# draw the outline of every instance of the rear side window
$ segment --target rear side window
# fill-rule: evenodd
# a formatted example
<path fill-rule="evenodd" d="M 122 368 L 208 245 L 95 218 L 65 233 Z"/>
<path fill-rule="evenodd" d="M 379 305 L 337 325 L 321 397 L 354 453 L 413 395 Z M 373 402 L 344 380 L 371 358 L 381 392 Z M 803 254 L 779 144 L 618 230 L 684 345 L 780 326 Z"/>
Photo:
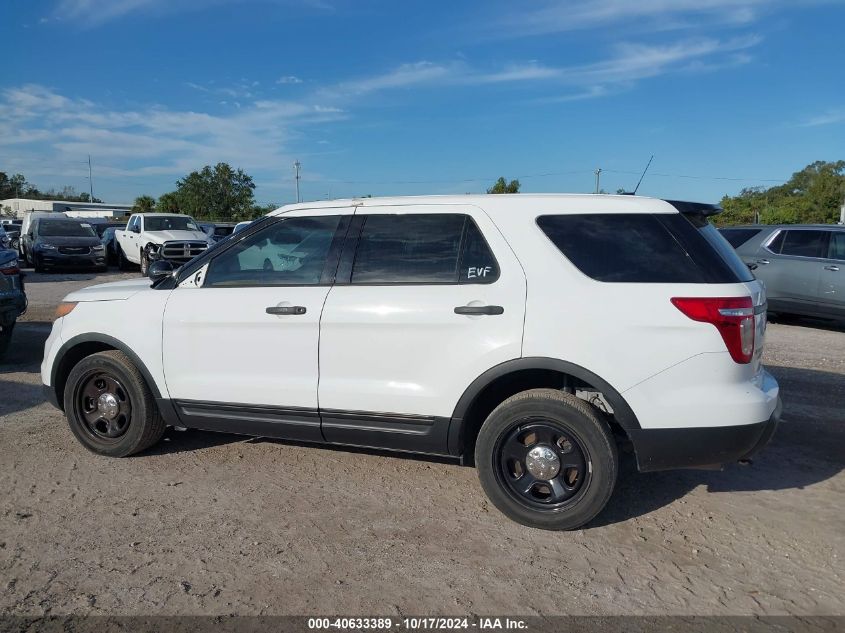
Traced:
<path fill-rule="evenodd" d="M 744 244 L 752 238 L 759 234 L 762 229 L 754 228 L 723 228 L 725 229 L 718 229 L 721 234 L 728 242 L 732 247 L 737 248 Z"/>
<path fill-rule="evenodd" d="M 830 233 L 829 250 L 828 255 L 828 259 L 845 260 L 845 231 L 835 231 Z"/>
<path fill-rule="evenodd" d="M 386 284 L 488 283 L 498 278 L 498 266 L 486 242 L 472 219 L 463 214 L 403 214 L 399 215 L 367 215 L 359 240 L 352 269 L 351 284 L 381 283 Z"/>
<path fill-rule="evenodd" d="M 562 253 L 583 273 L 596 280 L 606 282 L 649 283 L 733 283 L 752 280 L 753 276 L 719 232 L 702 217 L 679 214 L 577 214 L 540 216 L 537 221 L 540 228 Z"/>
<path fill-rule="evenodd" d="M 825 243 L 827 232 L 822 230 L 788 230 L 783 232 L 784 236 L 780 244 L 780 250 L 775 252 L 785 255 L 819 258 L 823 257 Z M 768 247 L 773 251 L 774 242 Z"/>

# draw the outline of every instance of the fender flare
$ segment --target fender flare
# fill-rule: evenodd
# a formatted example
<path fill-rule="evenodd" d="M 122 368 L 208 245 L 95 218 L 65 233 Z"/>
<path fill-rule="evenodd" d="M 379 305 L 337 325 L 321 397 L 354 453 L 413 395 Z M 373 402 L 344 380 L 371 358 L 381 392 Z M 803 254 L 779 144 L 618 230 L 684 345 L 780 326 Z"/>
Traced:
<path fill-rule="evenodd" d="M 136 353 L 126 344 L 112 336 L 101 333 L 86 333 L 75 336 L 63 343 L 56 355 L 51 370 L 51 379 L 50 384 L 58 403 L 63 403 L 63 394 L 58 393 L 57 384 L 58 373 L 68 352 L 81 344 L 90 343 L 101 343 L 124 353 L 139 370 L 155 399 L 160 400 L 162 396 L 159 388 L 147 367 Z"/>
<path fill-rule="evenodd" d="M 494 381 L 509 374 L 524 370 L 551 370 L 566 374 L 592 385 L 604 395 L 614 412 L 613 417 L 626 432 L 640 430 L 641 426 L 635 414 L 621 394 L 606 381 L 591 371 L 573 363 L 553 358 L 543 357 L 524 357 L 506 361 L 487 370 L 474 380 L 466 389 L 458 401 L 453 412 L 449 432 L 449 447 L 455 451 L 459 451 L 465 417 L 478 396 Z"/>

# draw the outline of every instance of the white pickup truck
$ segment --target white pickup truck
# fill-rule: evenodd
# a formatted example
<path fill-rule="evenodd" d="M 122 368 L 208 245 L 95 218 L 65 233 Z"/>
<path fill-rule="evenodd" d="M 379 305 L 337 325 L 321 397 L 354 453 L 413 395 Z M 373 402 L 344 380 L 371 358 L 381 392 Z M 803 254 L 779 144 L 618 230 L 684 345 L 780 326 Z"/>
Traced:
<path fill-rule="evenodd" d="M 116 230 L 115 235 L 120 270 L 124 270 L 131 264 L 140 265 L 142 275 L 147 275 L 150 263 L 158 259 L 165 259 L 180 265 L 185 263 L 203 252 L 213 243 L 192 217 L 180 214 L 145 213 L 131 215 L 124 230 Z"/>

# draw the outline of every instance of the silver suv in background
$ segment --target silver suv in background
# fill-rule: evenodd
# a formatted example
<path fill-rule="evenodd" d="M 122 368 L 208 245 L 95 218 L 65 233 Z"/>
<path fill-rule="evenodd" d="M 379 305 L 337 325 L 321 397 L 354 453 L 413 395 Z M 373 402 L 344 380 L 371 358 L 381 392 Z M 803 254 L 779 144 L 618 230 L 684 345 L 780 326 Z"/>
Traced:
<path fill-rule="evenodd" d="M 839 319 L 845 318 L 845 226 L 833 225 L 750 225 L 723 228 L 719 230 L 758 278 L 765 283 L 770 312 Z"/>

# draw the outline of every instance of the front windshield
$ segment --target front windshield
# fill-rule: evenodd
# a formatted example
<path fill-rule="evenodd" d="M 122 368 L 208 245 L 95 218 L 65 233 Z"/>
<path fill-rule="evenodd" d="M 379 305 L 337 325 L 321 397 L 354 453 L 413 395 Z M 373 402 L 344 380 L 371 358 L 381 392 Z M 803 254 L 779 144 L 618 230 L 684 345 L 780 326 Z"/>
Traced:
<path fill-rule="evenodd" d="M 145 218 L 145 231 L 151 231 L 184 230 L 198 231 L 199 229 L 195 221 L 190 216 L 166 216 L 162 217 L 149 217 Z"/>
<path fill-rule="evenodd" d="M 44 237 L 53 236 L 80 237 L 96 237 L 95 233 L 90 224 L 66 220 L 48 220 L 40 223 L 39 230 L 39 234 Z"/>

